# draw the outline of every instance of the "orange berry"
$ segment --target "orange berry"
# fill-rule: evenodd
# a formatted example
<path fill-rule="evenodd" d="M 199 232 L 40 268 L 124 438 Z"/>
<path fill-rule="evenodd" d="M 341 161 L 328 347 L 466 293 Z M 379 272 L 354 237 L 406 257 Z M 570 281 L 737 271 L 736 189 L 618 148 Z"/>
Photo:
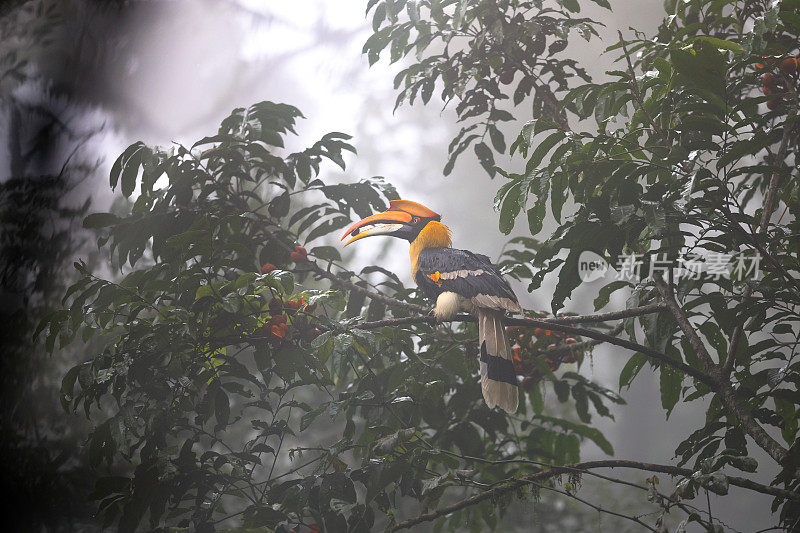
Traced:
<path fill-rule="evenodd" d="M 285 338 L 289 330 L 288 326 L 285 322 L 283 323 L 274 324 L 270 327 L 270 331 L 272 335 L 280 339 Z"/>
<path fill-rule="evenodd" d="M 577 343 L 577 340 L 574 338 L 569 337 L 571 338 L 566 338 L 564 342 L 567 344 L 573 344 Z"/>
<path fill-rule="evenodd" d="M 264 263 L 266 264 L 262 265 L 261 270 L 260 269 L 261 274 L 265 274 L 277 269 L 277 268 L 274 264 L 268 263 Z"/>
<path fill-rule="evenodd" d="M 779 107 L 783 99 L 779 98 L 775 98 L 767 101 L 767 106 L 770 110 L 774 110 L 775 108 Z"/>
<path fill-rule="evenodd" d="M 512 83 L 514 78 L 515 71 L 510 69 L 509 70 L 505 70 L 500 74 L 499 79 L 500 83 L 507 85 Z"/>
<path fill-rule="evenodd" d="M 770 73 L 766 73 L 761 76 L 762 83 L 763 85 L 772 86 L 773 86 L 777 85 L 778 81 L 778 80 L 774 74 Z"/>

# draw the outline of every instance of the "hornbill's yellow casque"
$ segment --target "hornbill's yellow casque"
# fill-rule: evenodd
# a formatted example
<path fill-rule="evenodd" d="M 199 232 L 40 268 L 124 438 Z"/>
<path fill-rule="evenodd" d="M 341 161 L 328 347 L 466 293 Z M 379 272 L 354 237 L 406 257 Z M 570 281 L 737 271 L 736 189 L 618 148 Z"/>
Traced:
<path fill-rule="evenodd" d="M 490 408 L 496 405 L 509 412 L 515 412 L 518 406 L 517 380 L 512 361 L 512 353 L 507 339 L 503 322 L 505 311 L 518 312 L 522 310 L 513 291 L 487 256 L 452 248 L 449 228 L 440 222 L 441 216 L 419 203 L 406 200 L 393 200 L 385 212 L 372 215 L 356 223 L 345 232 L 342 239 L 351 235 L 345 246 L 363 238 L 378 235 L 388 235 L 410 241 L 411 274 L 413 278 L 426 295 L 437 300 L 433 312 L 437 319 L 442 320 L 450 318 L 461 310 L 475 313 L 478 320 L 482 393 Z"/>

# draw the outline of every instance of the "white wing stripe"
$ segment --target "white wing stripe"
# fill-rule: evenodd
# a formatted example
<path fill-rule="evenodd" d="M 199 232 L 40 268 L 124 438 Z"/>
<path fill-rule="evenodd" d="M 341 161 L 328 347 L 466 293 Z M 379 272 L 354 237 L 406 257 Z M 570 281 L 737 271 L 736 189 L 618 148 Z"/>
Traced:
<path fill-rule="evenodd" d="M 448 280 L 452 279 L 456 279 L 460 277 L 477 276 L 487 273 L 490 273 L 482 269 L 472 270 L 463 269 L 450 272 L 440 273 L 440 278 Z"/>

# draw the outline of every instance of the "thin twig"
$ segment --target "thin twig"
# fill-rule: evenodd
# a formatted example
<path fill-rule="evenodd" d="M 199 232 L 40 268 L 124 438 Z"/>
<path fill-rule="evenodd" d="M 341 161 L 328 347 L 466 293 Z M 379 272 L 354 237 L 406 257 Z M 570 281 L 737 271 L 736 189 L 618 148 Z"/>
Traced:
<path fill-rule="evenodd" d="M 599 512 L 629 520 L 634 522 L 646 529 L 657 533 L 657 530 L 644 522 L 636 516 L 632 516 L 607 509 L 583 499 L 570 492 L 553 487 L 537 483 L 533 483 L 536 487 L 558 493 L 571 498 Z"/>
<path fill-rule="evenodd" d="M 662 138 L 667 146 L 671 145 L 670 140 L 664 131 L 654 120 L 645 107 L 644 100 L 637 81 L 634 68 L 632 64 L 622 32 L 618 30 L 620 41 L 631 77 L 634 96 L 641 110 L 655 130 Z"/>
<path fill-rule="evenodd" d="M 561 474 L 598 468 L 629 468 L 678 476 L 689 477 L 694 473 L 689 469 L 671 466 L 625 460 L 600 460 L 572 464 L 561 467 L 555 466 L 550 470 L 530 474 L 523 477 L 509 480 L 491 489 L 479 493 L 455 503 L 401 522 L 392 528 L 392 532 L 409 528 L 418 524 L 432 521 L 457 511 L 477 504 L 488 499 L 493 499 L 507 493 L 515 491 L 529 484 L 536 484 Z M 729 483 L 735 485 L 756 490 L 754 486 L 759 487 L 759 492 L 800 502 L 800 495 L 793 492 L 773 487 L 768 487 L 740 478 L 728 477 Z"/>

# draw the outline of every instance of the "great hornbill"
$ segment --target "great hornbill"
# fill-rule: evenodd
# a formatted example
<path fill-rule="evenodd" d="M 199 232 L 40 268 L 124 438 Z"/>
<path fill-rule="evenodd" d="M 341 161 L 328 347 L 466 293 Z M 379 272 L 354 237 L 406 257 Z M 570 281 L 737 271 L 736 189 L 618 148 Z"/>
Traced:
<path fill-rule="evenodd" d="M 496 405 L 511 413 L 516 412 L 518 405 L 517 382 L 512 360 L 513 355 L 508 342 L 503 322 L 505 312 L 522 312 L 521 308 L 513 291 L 487 256 L 453 248 L 449 228 L 440 222 L 441 216 L 421 204 L 406 200 L 394 200 L 387 211 L 369 216 L 351 226 L 342 237 L 352 236 L 344 246 L 366 237 L 384 234 L 410 241 L 411 275 L 427 296 L 437 299 L 433 314 L 439 320 L 449 319 L 462 309 L 477 315 L 479 335 L 481 384 L 484 398 L 490 408 Z"/>

